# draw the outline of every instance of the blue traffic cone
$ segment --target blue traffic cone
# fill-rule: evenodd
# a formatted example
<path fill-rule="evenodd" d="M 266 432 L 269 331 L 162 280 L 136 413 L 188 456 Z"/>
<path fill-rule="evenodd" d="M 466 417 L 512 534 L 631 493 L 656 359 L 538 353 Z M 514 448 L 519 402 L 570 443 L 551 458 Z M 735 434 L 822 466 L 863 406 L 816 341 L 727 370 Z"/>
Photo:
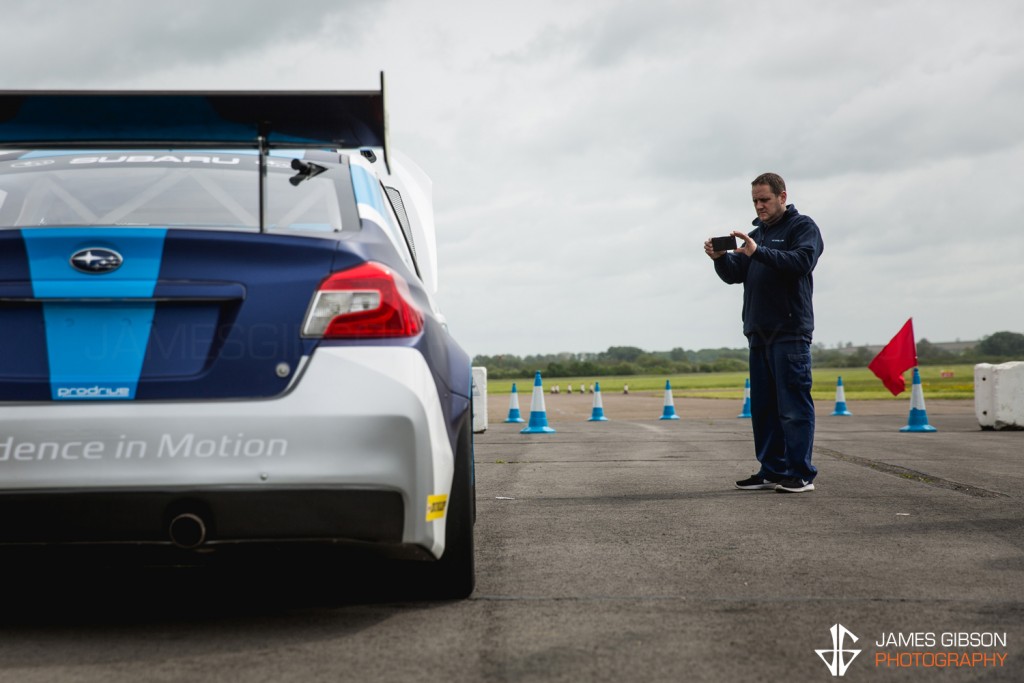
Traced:
<path fill-rule="evenodd" d="M 665 388 L 663 414 L 659 419 L 662 420 L 678 420 L 681 418 L 675 413 L 674 401 L 671 389 L 670 381 L 666 380 Z"/>
<path fill-rule="evenodd" d="M 751 411 L 750 386 L 750 381 L 748 377 L 745 381 L 744 396 L 744 402 L 741 413 L 737 418 L 752 418 Z"/>
<path fill-rule="evenodd" d="M 604 415 L 603 404 L 599 382 L 595 382 L 594 389 L 594 394 L 592 414 L 588 421 L 608 421 L 608 418 Z"/>
<path fill-rule="evenodd" d="M 517 387 L 516 383 L 513 383 L 511 392 L 509 410 L 505 423 L 521 423 L 525 422 L 521 415 L 518 397 Z"/>
<path fill-rule="evenodd" d="M 936 428 L 932 427 L 928 422 L 922 386 L 918 369 L 915 366 L 913 374 L 913 380 L 911 398 L 911 406 L 908 420 L 908 424 L 900 429 L 901 432 L 937 432 Z"/>
<path fill-rule="evenodd" d="M 842 378 L 840 375 L 837 380 L 836 397 L 836 401 L 834 411 L 831 415 L 834 416 L 852 416 L 852 413 L 848 410 L 845 397 L 845 392 Z"/>
<path fill-rule="evenodd" d="M 541 375 L 540 371 L 536 372 L 531 403 L 531 411 L 528 425 L 519 433 L 553 433 L 557 430 L 548 427 Z"/>

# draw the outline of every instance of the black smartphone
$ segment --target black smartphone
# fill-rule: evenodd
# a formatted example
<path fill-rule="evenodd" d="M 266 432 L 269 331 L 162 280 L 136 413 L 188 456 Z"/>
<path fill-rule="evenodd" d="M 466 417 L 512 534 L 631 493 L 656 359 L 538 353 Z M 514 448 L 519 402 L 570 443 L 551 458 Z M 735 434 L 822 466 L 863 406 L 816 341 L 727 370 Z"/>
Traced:
<path fill-rule="evenodd" d="M 712 237 L 711 239 L 713 251 L 718 252 L 735 250 L 737 247 L 737 242 L 735 236 L 725 236 L 723 237 Z"/>

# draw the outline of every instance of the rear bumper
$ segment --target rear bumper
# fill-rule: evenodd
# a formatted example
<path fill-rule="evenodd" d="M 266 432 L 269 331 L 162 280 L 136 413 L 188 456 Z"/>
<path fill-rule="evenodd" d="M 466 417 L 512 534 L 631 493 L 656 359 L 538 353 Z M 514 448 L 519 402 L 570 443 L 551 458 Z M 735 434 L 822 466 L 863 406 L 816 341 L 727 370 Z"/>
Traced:
<path fill-rule="evenodd" d="M 272 400 L 171 403 L 111 402 L 56 403 L 0 406 L 0 520 L 19 520 L 16 529 L 8 522 L 0 526 L 0 542 L 165 542 L 168 517 L 181 508 L 209 515 L 210 543 L 252 540 L 329 539 L 418 547 L 439 558 L 444 549 L 444 517 L 427 514 L 429 497 L 450 494 L 454 458 L 438 391 L 424 357 L 414 349 L 398 347 L 318 348 L 290 393 Z"/>
<path fill-rule="evenodd" d="M 195 514 L 205 521 L 211 541 L 318 540 L 330 539 L 398 545 L 402 541 L 404 507 L 401 495 L 394 491 L 344 490 L 287 490 L 279 489 L 207 490 L 116 491 L 8 493 L 0 497 L 0 519 L 19 521 L 0 526 L 0 543 L 166 543 L 171 521 L 180 514 Z"/>

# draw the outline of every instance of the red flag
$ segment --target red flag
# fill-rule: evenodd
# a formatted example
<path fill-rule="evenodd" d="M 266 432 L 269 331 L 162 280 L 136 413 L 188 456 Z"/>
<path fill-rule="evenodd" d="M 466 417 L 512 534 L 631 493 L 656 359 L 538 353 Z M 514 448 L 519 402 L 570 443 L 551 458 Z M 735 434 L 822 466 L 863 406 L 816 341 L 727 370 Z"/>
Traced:
<path fill-rule="evenodd" d="M 869 364 L 868 368 L 880 379 L 888 390 L 895 396 L 905 391 L 906 386 L 902 373 L 918 364 L 912 322 L 912 317 Z"/>

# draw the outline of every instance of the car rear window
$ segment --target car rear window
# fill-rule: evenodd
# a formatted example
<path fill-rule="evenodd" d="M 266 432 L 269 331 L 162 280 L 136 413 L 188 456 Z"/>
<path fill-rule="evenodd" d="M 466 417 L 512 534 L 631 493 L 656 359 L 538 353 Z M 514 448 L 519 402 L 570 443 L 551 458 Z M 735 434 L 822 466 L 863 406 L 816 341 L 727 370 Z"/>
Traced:
<path fill-rule="evenodd" d="M 148 226 L 251 230 L 259 230 L 258 156 L 234 151 L 186 150 L 92 152 L 34 152 L 0 160 L 0 229 L 72 226 Z M 335 232 L 358 226 L 343 226 L 337 186 L 345 167 L 330 165 L 314 176 L 301 177 L 291 166 L 291 156 L 272 156 L 267 158 L 266 205 L 265 223 L 267 231 L 288 232 L 300 231 Z"/>

